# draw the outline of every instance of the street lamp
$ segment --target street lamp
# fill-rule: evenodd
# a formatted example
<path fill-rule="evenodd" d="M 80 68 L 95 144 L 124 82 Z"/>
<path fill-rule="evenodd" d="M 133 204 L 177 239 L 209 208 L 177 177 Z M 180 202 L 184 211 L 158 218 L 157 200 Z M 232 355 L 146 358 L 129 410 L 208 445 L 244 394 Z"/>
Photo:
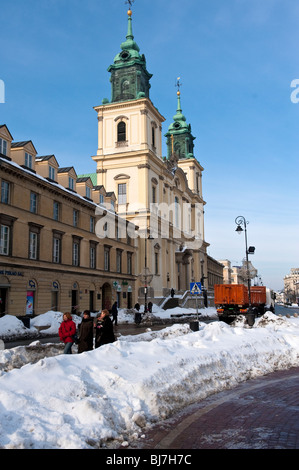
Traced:
<path fill-rule="evenodd" d="M 240 235 L 243 231 L 242 225 L 244 226 L 245 234 L 246 257 L 247 271 L 248 294 L 249 300 L 249 307 L 251 307 L 251 296 L 250 283 L 249 268 L 248 253 L 253 254 L 254 252 L 254 247 L 250 247 L 250 253 L 248 249 L 247 238 L 247 224 L 250 222 L 246 222 L 246 220 L 243 216 L 239 216 L 235 219 L 235 223 L 237 224 L 236 232 Z"/>
<path fill-rule="evenodd" d="M 153 276 L 147 267 L 147 240 L 151 240 L 154 238 L 149 234 L 148 236 L 147 232 L 147 228 L 146 230 L 145 237 L 145 249 L 144 268 L 143 272 L 141 275 L 141 279 L 144 284 L 144 293 L 145 301 L 144 312 L 145 314 L 148 310 L 147 301 L 147 297 L 148 291 L 147 293 L 148 288 L 148 284 L 150 284 L 152 280 Z"/>

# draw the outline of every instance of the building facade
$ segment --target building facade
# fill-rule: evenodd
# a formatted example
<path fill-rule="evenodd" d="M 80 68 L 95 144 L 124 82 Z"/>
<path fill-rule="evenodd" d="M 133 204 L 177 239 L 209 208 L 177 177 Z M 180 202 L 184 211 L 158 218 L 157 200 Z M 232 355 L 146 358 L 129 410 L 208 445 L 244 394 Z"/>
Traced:
<path fill-rule="evenodd" d="M 299 268 L 292 268 L 289 274 L 284 277 L 284 296 L 285 302 L 290 303 L 297 303 L 299 306 Z"/>
<path fill-rule="evenodd" d="M 139 246 L 137 260 L 137 271 L 140 275 L 138 295 L 141 301 L 145 287 L 149 288 L 150 296 L 157 298 L 167 295 L 171 288 L 181 292 L 188 290 L 191 281 L 200 281 L 203 271 L 206 278 L 208 268 L 205 236 L 204 235 L 204 209 L 205 203 L 202 193 L 202 176 L 203 168 L 194 155 L 194 138 L 181 108 L 181 94 L 177 92 L 177 110 L 165 136 L 167 140 L 167 157 L 162 157 L 162 125 L 165 119 L 150 100 L 150 80 L 152 76 L 147 70 L 145 58 L 134 39 L 132 28 L 132 11 L 128 10 L 128 31 L 125 42 L 121 43 L 121 52 L 116 55 L 113 63 L 108 69 L 111 75 L 111 101 L 104 97 L 101 105 L 95 107 L 98 121 L 98 152 L 91 158 L 96 162 L 97 185 L 107 188 L 116 194 L 116 209 L 119 215 L 138 226 Z"/>
<path fill-rule="evenodd" d="M 85 309 L 95 311 L 112 306 L 113 301 L 118 300 L 120 307 L 133 307 L 135 289 L 136 239 L 101 236 L 96 227 L 105 219 L 105 223 L 113 223 L 116 228 L 121 224 L 117 215 L 112 211 L 108 211 L 106 207 L 113 204 L 115 198 L 113 194 L 108 195 L 102 187 L 94 187 L 90 178 L 77 178 L 74 167 L 60 168 L 54 155 L 38 156 L 35 148 L 32 142 L 13 142 L 13 138 L 5 125 L 0 125 L 1 152 L 0 157 L 0 179 L 1 191 L 0 214 L 0 314 L 29 315 L 44 313 L 49 310 L 80 312 Z"/>

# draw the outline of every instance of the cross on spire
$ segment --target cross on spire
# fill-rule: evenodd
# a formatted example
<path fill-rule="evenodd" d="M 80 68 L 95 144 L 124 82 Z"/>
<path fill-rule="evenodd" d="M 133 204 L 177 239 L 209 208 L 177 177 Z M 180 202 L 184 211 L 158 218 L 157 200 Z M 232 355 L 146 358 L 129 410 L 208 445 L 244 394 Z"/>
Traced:
<path fill-rule="evenodd" d="M 180 87 L 182 86 L 182 82 L 181 84 L 180 79 L 182 78 L 178 77 L 177 79 L 177 83 L 176 81 L 175 86 L 178 90 L 178 95 L 180 92 Z"/>
<path fill-rule="evenodd" d="M 124 3 L 129 4 L 130 8 L 131 8 L 135 0 L 128 0 Z"/>

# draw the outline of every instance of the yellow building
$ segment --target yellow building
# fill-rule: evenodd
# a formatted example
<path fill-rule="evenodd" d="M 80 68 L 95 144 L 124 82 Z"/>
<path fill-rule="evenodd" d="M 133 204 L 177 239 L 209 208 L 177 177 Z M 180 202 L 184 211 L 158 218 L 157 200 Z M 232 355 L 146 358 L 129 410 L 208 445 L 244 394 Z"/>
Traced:
<path fill-rule="evenodd" d="M 136 240 L 128 238 L 98 238 L 97 227 L 103 217 L 108 218 L 118 227 L 119 217 L 112 211 L 105 210 L 99 201 L 113 202 L 115 198 L 111 193 L 109 197 L 103 188 L 94 187 L 90 178 L 77 178 L 74 167 L 60 168 L 54 155 L 39 156 L 32 142 L 13 142 L 13 138 L 5 125 L 0 125 L 0 178 L 1 192 L 0 217 L 0 312 L 15 315 L 40 314 L 50 310 L 80 312 L 86 309 L 97 311 L 103 308 L 111 308 L 113 301 L 118 300 L 119 307 L 133 307 L 135 284 Z"/>

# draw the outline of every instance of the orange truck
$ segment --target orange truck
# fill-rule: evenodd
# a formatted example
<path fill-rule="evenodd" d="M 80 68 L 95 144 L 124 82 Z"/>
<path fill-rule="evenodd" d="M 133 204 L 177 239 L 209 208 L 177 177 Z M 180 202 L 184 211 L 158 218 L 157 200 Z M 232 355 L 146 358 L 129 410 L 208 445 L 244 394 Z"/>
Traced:
<path fill-rule="evenodd" d="M 218 284 L 214 286 L 214 300 L 219 320 L 226 322 L 228 324 L 235 320 L 238 315 L 246 315 L 248 325 L 253 325 L 256 316 L 264 314 L 267 309 L 267 290 L 265 286 L 254 286 L 250 287 L 250 303 L 249 300 L 248 288 L 242 284 Z"/>

